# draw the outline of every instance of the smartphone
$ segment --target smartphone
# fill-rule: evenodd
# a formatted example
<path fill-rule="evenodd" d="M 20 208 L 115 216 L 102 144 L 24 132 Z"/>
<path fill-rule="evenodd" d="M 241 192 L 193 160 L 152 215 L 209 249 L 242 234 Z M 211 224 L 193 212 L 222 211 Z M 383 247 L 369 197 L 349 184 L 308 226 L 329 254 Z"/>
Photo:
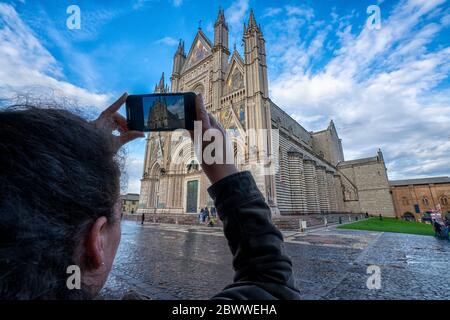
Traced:
<path fill-rule="evenodd" d="M 127 122 L 129 130 L 133 130 L 145 132 L 162 131 L 173 131 L 179 129 L 194 130 L 194 122 L 196 118 L 195 102 L 196 94 L 192 92 L 187 93 L 148 94 L 140 95 L 129 95 L 126 101 Z"/>

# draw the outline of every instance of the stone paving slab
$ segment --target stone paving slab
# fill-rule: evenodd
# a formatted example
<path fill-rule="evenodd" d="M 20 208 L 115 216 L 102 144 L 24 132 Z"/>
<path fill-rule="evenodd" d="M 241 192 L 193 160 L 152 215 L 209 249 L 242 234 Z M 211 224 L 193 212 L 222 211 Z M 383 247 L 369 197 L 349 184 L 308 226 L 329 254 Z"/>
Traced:
<path fill-rule="evenodd" d="M 440 241 L 433 237 L 339 229 L 332 227 L 309 231 L 305 233 L 293 232 L 284 233 L 287 250 L 293 261 L 295 278 L 303 299 L 450 299 L 450 279 L 447 275 L 450 267 L 450 242 Z M 232 282 L 233 272 L 231 265 L 232 258 L 220 228 L 212 228 L 197 226 L 156 225 L 148 224 L 141 226 L 135 222 L 125 221 L 122 225 L 122 240 L 111 275 L 100 297 L 104 299 L 119 299 L 131 289 L 154 299 L 208 299 Z M 371 265 L 380 266 L 382 288 L 378 290 L 368 290 L 366 284 L 368 276 L 366 268 Z"/>

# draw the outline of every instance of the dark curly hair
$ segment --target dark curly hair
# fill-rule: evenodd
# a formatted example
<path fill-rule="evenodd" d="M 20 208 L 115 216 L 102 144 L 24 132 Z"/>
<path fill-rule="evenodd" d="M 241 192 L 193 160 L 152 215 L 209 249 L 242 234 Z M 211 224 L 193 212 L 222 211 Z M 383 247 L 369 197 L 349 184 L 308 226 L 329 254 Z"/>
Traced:
<path fill-rule="evenodd" d="M 120 167 L 115 158 L 115 149 L 111 138 L 84 119 L 65 110 L 59 109 L 45 109 L 21 106 L 0 111 L 0 299 L 80 299 L 91 298 L 86 291 L 66 289 L 67 266 L 75 264 L 75 251 L 84 234 L 97 218 L 104 216 L 114 224 L 113 208 L 118 199 L 120 191 Z M 88 261 L 82 261 L 77 264 L 88 263 Z"/>

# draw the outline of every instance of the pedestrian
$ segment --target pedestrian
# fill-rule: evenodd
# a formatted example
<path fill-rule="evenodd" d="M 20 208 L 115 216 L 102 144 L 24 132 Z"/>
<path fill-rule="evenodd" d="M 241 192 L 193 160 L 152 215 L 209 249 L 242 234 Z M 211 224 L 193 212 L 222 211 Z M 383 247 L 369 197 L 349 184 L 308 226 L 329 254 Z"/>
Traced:
<path fill-rule="evenodd" d="M 203 208 L 204 215 L 203 213 L 204 218 L 203 221 L 205 225 L 208 225 L 210 220 L 210 215 L 209 211 L 207 207 Z"/>
<path fill-rule="evenodd" d="M 146 214 L 142 213 L 141 220 L 141 225 L 144 225 L 145 219 L 145 215 Z"/>
<path fill-rule="evenodd" d="M 441 233 L 441 224 L 435 219 L 432 220 L 434 231 L 435 231 L 435 235 L 436 237 L 440 237 Z"/>
<path fill-rule="evenodd" d="M 211 209 L 211 214 L 213 218 L 216 218 L 217 216 L 217 209 L 213 206 Z"/>

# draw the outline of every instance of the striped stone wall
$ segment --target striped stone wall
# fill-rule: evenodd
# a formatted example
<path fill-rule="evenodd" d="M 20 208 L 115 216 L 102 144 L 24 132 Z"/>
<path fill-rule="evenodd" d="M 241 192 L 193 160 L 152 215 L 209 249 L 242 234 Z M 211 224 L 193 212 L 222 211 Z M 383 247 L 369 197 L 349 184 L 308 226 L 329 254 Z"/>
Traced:
<path fill-rule="evenodd" d="M 307 199 L 307 208 L 308 212 L 313 213 L 320 212 L 319 200 L 318 195 L 319 192 L 318 187 L 318 183 L 316 173 L 316 167 L 314 161 L 307 158 L 304 162 L 304 169 Z"/>
<path fill-rule="evenodd" d="M 336 195 L 336 193 L 334 183 L 335 183 L 334 178 L 334 172 L 332 171 L 327 170 L 326 172 L 327 190 L 327 194 L 329 201 L 330 211 L 333 212 L 337 212 L 338 210 Z"/>
<path fill-rule="evenodd" d="M 318 189 L 319 193 L 319 203 L 320 211 L 323 212 L 329 212 L 330 210 L 328 195 L 328 187 L 326 177 L 325 167 L 318 165 L 320 166 L 316 166 L 317 180 Z"/>
<path fill-rule="evenodd" d="M 306 189 L 304 176 L 303 159 L 303 155 L 297 152 L 288 152 L 289 174 L 289 181 L 291 197 L 291 201 L 292 211 L 302 213 L 307 211 L 306 194 Z"/>
<path fill-rule="evenodd" d="M 304 144 L 300 142 L 287 132 L 280 130 L 279 141 L 279 170 L 275 177 L 276 197 L 276 203 L 282 215 L 291 214 L 314 214 L 324 212 L 343 212 L 344 208 L 340 177 L 335 167 L 320 158 Z"/>

